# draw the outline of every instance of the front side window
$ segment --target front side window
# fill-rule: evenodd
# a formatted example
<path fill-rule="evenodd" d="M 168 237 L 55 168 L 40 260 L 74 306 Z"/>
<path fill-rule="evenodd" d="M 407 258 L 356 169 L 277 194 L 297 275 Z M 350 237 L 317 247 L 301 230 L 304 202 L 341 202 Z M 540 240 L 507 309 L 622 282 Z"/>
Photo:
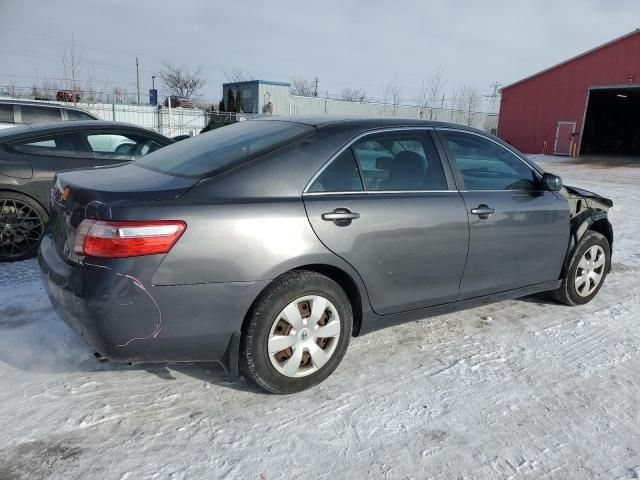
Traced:
<path fill-rule="evenodd" d="M 429 135 L 422 132 L 416 133 L 399 131 L 373 135 L 357 142 L 352 146 L 360 166 L 367 190 L 378 191 L 424 191 L 447 190 L 447 183 L 442 164 Z"/>
<path fill-rule="evenodd" d="M 35 155 L 66 156 L 76 156 L 77 151 L 73 136 L 70 134 L 65 134 L 61 135 L 55 135 L 20 141 L 10 144 L 10 148 L 19 153 Z"/>
<path fill-rule="evenodd" d="M 20 108 L 22 120 L 22 124 L 29 124 L 47 122 L 54 122 L 61 121 L 61 116 L 59 108 L 31 106 L 21 105 Z"/>
<path fill-rule="evenodd" d="M 463 180 L 465 190 L 536 190 L 536 178 L 532 169 L 507 149 L 490 140 L 477 135 L 462 132 L 448 131 L 442 131 L 450 152 L 454 158 Z"/>
<path fill-rule="evenodd" d="M 322 172 L 312 184 L 308 191 L 311 192 L 345 192 L 362 191 L 363 187 L 355 158 L 351 149 L 347 148 L 343 153 L 331 162 Z"/>
<path fill-rule="evenodd" d="M 95 158 L 113 159 L 126 161 L 136 159 L 146 155 L 162 147 L 159 143 L 150 138 L 135 134 L 93 133 L 89 133 L 86 137 L 88 143 Z"/>

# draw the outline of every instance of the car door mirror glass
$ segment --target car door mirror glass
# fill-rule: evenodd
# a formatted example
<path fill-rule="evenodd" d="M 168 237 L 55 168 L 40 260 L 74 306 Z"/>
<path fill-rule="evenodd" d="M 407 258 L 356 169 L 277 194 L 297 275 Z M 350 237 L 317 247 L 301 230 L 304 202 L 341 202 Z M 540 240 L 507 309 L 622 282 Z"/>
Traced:
<path fill-rule="evenodd" d="M 544 173 L 541 182 L 543 190 L 555 192 L 561 190 L 563 186 L 563 182 L 559 176 L 549 173 Z"/>

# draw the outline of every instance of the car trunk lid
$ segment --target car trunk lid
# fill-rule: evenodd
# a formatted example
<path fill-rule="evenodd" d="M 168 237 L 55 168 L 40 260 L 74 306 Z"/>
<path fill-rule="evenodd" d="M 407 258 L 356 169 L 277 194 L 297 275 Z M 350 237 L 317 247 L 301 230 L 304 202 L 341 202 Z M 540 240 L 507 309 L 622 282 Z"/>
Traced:
<path fill-rule="evenodd" d="M 59 254 L 71 260 L 77 260 L 73 250 L 77 228 L 82 220 L 87 219 L 112 220 L 112 207 L 123 203 L 134 204 L 169 200 L 181 196 L 197 183 L 197 179 L 174 176 L 142 168 L 130 164 L 121 166 L 63 172 L 56 176 L 51 196 L 51 210 L 50 229 Z"/>

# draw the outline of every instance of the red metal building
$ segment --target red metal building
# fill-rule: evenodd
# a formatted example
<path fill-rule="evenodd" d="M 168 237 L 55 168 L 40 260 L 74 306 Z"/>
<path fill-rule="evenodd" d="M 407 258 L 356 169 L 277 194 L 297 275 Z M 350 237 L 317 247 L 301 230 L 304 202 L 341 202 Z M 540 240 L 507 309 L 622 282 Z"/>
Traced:
<path fill-rule="evenodd" d="M 522 151 L 528 153 L 543 153 L 564 155 L 605 153 L 614 154 L 640 155 L 640 28 L 628 34 L 503 88 L 498 127 L 498 135 Z"/>

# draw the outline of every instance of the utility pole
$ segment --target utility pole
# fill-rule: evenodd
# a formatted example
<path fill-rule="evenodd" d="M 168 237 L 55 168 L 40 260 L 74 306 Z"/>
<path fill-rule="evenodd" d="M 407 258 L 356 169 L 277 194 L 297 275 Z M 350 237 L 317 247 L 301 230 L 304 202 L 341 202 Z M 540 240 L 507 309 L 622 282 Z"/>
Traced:
<path fill-rule="evenodd" d="M 484 97 L 489 99 L 489 110 L 491 110 L 491 113 L 495 113 L 493 111 L 496 107 L 497 101 L 500 96 L 499 89 L 499 88 L 503 85 L 496 81 L 490 85 L 492 88 L 492 93 L 487 95 L 484 95 Z"/>
<path fill-rule="evenodd" d="M 136 75 L 137 95 L 137 103 L 140 104 L 140 85 L 139 66 L 138 58 L 136 55 Z"/>
<path fill-rule="evenodd" d="M 315 86 L 314 91 L 314 97 L 317 97 L 318 95 L 318 86 L 319 80 L 317 76 L 316 75 L 314 82 Z"/>

